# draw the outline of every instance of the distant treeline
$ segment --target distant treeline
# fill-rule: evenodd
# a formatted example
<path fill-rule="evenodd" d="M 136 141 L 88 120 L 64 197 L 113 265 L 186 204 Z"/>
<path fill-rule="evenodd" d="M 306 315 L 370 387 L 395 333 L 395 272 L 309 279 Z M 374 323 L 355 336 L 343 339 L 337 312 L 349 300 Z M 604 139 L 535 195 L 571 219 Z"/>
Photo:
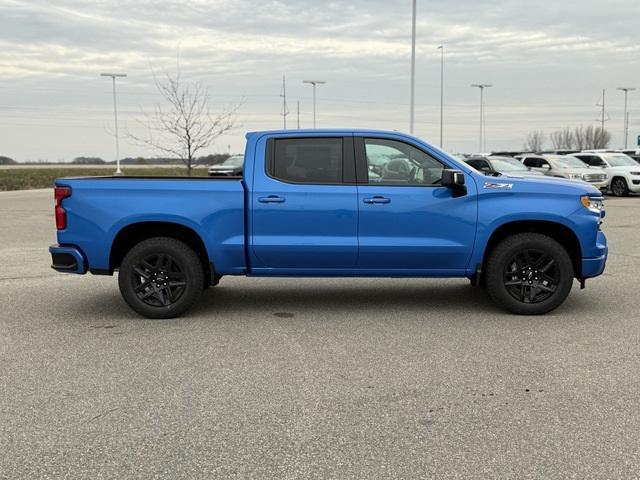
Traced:
<path fill-rule="evenodd" d="M 151 158 L 143 157 L 128 157 L 120 160 L 121 165 L 183 165 L 181 160 L 174 158 L 165 158 L 155 157 Z M 86 157 L 83 156 L 74 158 L 71 162 L 55 162 L 43 160 L 35 161 L 29 161 L 21 163 L 26 165 L 35 164 L 47 165 L 56 164 L 98 165 L 107 165 L 116 164 L 115 160 L 107 161 L 98 157 Z M 198 157 L 193 164 L 197 165 L 209 165 L 218 164 L 229 158 L 230 154 L 212 154 L 204 156 Z M 19 163 L 10 158 L 5 156 L 0 156 L 0 165 L 10 165 Z"/>

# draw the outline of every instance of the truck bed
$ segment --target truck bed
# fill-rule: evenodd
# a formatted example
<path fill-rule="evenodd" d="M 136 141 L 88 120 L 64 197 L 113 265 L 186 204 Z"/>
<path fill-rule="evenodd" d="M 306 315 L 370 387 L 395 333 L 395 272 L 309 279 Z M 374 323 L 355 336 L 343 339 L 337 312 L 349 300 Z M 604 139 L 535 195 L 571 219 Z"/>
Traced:
<path fill-rule="evenodd" d="M 126 230 L 128 226 L 143 222 L 147 228 L 154 228 L 154 224 L 168 223 L 191 229 L 203 239 L 209 258 L 221 259 L 221 264 L 216 266 L 216 271 L 232 274 L 243 272 L 245 268 L 244 225 L 245 187 L 241 177 L 179 177 L 109 176 L 97 177 L 63 178 L 56 180 L 56 186 L 69 186 L 72 193 L 64 202 L 68 220 L 68 228 L 59 232 L 59 244 L 79 247 L 85 253 L 89 270 L 95 273 L 109 273 L 113 270 L 110 260 L 111 248 L 117 235 Z"/>

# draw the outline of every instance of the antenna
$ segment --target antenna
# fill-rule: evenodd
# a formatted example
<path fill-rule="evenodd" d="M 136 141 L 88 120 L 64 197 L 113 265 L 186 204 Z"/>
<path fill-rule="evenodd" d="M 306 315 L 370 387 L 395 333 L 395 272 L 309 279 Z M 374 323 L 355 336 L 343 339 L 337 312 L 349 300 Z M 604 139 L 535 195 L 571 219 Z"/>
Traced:
<path fill-rule="evenodd" d="M 283 116 L 283 128 L 287 130 L 286 118 L 289 113 L 287 106 L 286 93 L 286 80 L 284 75 L 283 74 L 282 84 L 282 88 L 280 96 L 281 97 L 283 98 L 283 102 L 281 115 Z"/>
<path fill-rule="evenodd" d="M 602 103 L 597 103 L 596 106 L 601 107 L 601 117 L 595 120 L 597 120 L 601 122 L 601 128 L 603 132 L 604 130 L 604 125 L 606 121 L 610 120 L 610 116 L 606 113 L 605 108 L 605 95 L 606 91 L 604 88 L 602 91 Z M 606 119 L 605 117 L 606 114 Z"/>

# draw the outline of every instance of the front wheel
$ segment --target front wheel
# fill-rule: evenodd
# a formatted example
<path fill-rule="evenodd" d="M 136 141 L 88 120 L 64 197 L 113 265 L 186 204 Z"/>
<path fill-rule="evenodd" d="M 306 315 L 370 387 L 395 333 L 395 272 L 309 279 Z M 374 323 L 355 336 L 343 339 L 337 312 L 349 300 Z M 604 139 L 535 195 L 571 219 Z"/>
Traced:
<path fill-rule="evenodd" d="M 125 256 L 120 265 L 118 283 L 123 298 L 134 311 L 148 318 L 161 319 L 178 317 L 190 308 L 200 295 L 203 289 L 204 279 L 203 267 L 196 253 L 187 244 L 172 238 L 158 237 L 145 240 L 134 246 Z"/>
<path fill-rule="evenodd" d="M 546 313 L 558 307 L 567 297 L 572 287 L 574 274 L 572 262 L 566 250 L 555 240 L 545 235 L 534 233 L 521 233 L 508 238 L 499 243 L 492 252 L 488 261 L 486 280 L 489 294 L 494 301 L 511 312 L 516 314 L 533 315 Z"/>
<path fill-rule="evenodd" d="M 611 190 L 614 196 L 620 197 L 627 196 L 629 193 L 628 185 L 625 179 L 620 177 L 615 177 L 611 183 Z"/>

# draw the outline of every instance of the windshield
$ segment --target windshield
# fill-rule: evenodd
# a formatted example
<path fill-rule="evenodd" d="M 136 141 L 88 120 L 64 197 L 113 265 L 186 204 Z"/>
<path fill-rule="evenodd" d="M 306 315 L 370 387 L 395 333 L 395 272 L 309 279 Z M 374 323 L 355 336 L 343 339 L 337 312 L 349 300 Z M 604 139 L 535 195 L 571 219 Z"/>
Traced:
<path fill-rule="evenodd" d="M 638 166 L 638 163 L 631 158 L 626 155 L 622 154 L 608 154 L 603 156 L 608 163 L 613 167 L 628 166 Z"/>
<path fill-rule="evenodd" d="M 587 166 L 583 161 L 575 157 L 565 156 L 561 156 L 553 158 L 561 167 L 568 168 L 586 168 Z"/>
<path fill-rule="evenodd" d="M 225 166 L 231 166 L 235 167 L 238 166 L 242 166 L 242 165 L 244 161 L 244 157 L 242 156 L 232 156 L 223 162 L 224 167 Z"/>
<path fill-rule="evenodd" d="M 489 158 L 489 160 L 496 171 L 502 172 L 515 171 L 527 171 L 528 169 L 522 163 L 515 159 L 499 158 Z"/>

